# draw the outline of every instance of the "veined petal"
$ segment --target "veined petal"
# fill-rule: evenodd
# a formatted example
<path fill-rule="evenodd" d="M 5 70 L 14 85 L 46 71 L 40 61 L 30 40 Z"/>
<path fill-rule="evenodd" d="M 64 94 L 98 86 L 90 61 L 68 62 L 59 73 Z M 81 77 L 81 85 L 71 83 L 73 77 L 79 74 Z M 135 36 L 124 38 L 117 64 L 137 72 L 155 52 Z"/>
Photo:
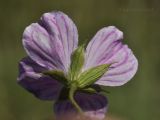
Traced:
<path fill-rule="evenodd" d="M 97 33 L 89 43 L 86 49 L 86 61 L 84 69 L 86 69 L 99 65 L 99 60 L 103 59 L 106 55 L 106 54 L 110 52 L 109 48 L 116 46 L 114 45 L 116 41 L 121 40 L 123 37 L 123 33 L 113 26 L 109 26 L 109 27 L 104 28 L 97 32 Z"/>
<path fill-rule="evenodd" d="M 68 16 L 61 12 L 50 12 L 52 13 L 47 13 L 43 14 L 39 22 L 38 23 L 34 23 L 27 27 L 24 32 L 23 37 L 23 44 L 25 48 L 26 51 L 31 58 L 32 59 L 39 64 L 49 69 L 59 69 L 64 71 L 67 72 L 70 64 L 70 58 L 71 54 L 78 44 L 78 35 L 76 26 Z"/>
<path fill-rule="evenodd" d="M 62 87 L 62 85 L 60 84 L 55 80 L 47 76 L 43 76 L 39 73 L 41 72 L 47 69 L 43 67 L 34 62 L 33 60 L 28 57 L 26 57 L 20 61 L 19 68 L 19 73 L 18 82 L 19 84 L 30 92 L 34 94 L 37 97 L 43 100 L 51 100 L 56 99 L 59 95 L 60 91 Z"/>
<path fill-rule="evenodd" d="M 115 27 L 111 26 L 110 27 L 104 28 L 98 32 L 97 33 L 94 37 L 89 43 L 86 49 L 86 61 L 85 65 L 84 70 L 92 67 L 95 66 L 103 64 L 112 64 L 109 69 L 96 83 L 97 84 L 107 86 L 119 86 L 124 84 L 130 80 L 135 74 L 137 70 L 138 64 L 137 60 L 130 49 L 129 49 L 127 45 L 123 45 L 121 41 L 123 37 L 123 33 Z"/>
<path fill-rule="evenodd" d="M 115 62 L 111 67 L 106 73 L 106 74 L 101 77 L 96 83 L 97 84 L 101 85 L 114 86 L 118 86 L 122 85 L 126 83 L 134 76 L 137 71 L 138 67 L 138 62 L 136 58 L 133 54 L 131 50 L 125 45 L 124 45 L 122 49 L 115 53 L 114 54 L 109 60 L 108 58 L 108 62 L 112 61 L 116 61 Z M 119 62 L 116 62 L 117 61 Z"/>
<path fill-rule="evenodd" d="M 107 110 L 108 104 L 107 98 L 101 95 L 97 94 L 93 94 L 81 93 L 80 92 L 75 95 L 75 99 L 84 112 L 85 115 L 91 118 L 92 118 L 96 119 L 95 118 L 99 120 L 103 120 L 105 116 Z M 59 101 L 55 103 L 54 108 L 54 109 L 57 119 L 58 120 L 58 118 L 64 115 L 69 114 L 78 114 L 78 113 L 74 107 L 69 100 L 65 100 L 63 101 Z"/>

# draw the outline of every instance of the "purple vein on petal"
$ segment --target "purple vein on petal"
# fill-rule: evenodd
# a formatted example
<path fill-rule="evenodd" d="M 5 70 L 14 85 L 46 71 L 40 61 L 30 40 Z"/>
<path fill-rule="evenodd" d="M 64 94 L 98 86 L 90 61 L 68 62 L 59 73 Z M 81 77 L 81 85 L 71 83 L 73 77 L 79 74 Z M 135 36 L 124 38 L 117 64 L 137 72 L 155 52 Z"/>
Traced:
<path fill-rule="evenodd" d="M 64 17 L 65 16 L 61 16 L 62 21 L 63 20 L 66 31 L 67 35 L 67 39 L 68 43 L 67 42 L 68 49 L 68 53 L 69 51 L 69 42 L 70 40 L 68 38 L 68 30 L 69 32 L 68 27 L 66 21 Z"/>
<path fill-rule="evenodd" d="M 44 13 L 39 22 L 48 32 L 50 36 L 51 40 L 50 42 L 54 42 L 50 45 L 53 45 L 57 42 L 56 44 L 59 46 L 60 50 L 57 49 L 57 50 L 53 52 L 57 53 L 57 56 L 59 56 L 59 60 L 58 58 L 57 60 L 61 61 L 65 69 L 63 70 L 67 72 L 69 67 L 70 61 L 70 56 L 74 49 L 75 48 L 77 47 L 78 43 L 78 33 L 75 25 L 71 19 L 68 16 L 61 12 L 53 12 L 49 13 Z M 52 49 L 56 49 L 57 47 L 55 48 L 50 48 Z"/>
<path fill-rule="evenodd" d="M 54 25 L 56 26 L 58 31 L 59 31 L 60 38 L 62 45 L 65 58 L 66 58 L 66 55 L 64 46 L 64 42 L 62 41 L 63 37 L 62 39 L 62 34 L 58 24 L 57 23 L 57 19 L 55 17 L 55 23 L 52 19 L 50 20 L 54 23 L 52 24 L 56 24 Z"/>
<path fill-rule="evenodd" d="M 53 23 L 51 24 L 54 24 L 56 28 L 59 33 L 58 35 L 59 39 L 60 41 L 61 39 L 61 44 L 63 44 L 62 37 L 62 35 L 59 27 L 57 23 L 57 21 L 55 17 L 52 17 L 52 20 L 51 18 L 47 18 L 48 20 L 49 21 Z M 47 29 L 48 32 L 52 35 L 53 34 L 51 28 L 49 31 L 48 27 L 45 27 L 46 25 L 45 23 L 45 26 L 43 22 L 41 22 L 41 25 Z M 62 45 L 63 49 L 64 56 L 66 57 L 64 47 L 64 45 Z M 59 59 L 63 62 L 64 62 L 64 58 L 63 60 L 59 55 L 58 53 L 58 55 Z M 56 39 L 54 42 L 57 42 L 55 41 L 60 42 L 55 38 L 54 38 L 55 40 Z M 53 37 L 50 37 L 52 39 L 53 39 L 53 38 L 54 37 L 56 37 L 55 34 Z M 54 43 L 51 44 L 54 45 Z M 52 41 L 54 40 L 51 40 L 51 42 Z M 58 52 L 57 50 L 56 52 Z M 50 14 L 50 13 L 49 12 L 49 14 Z M 47 26 L 48 26 L 49 25 L 47 25 Z M 55 47 L 55 49 L 56 49 L 56 48 Z M 53 57 L 54 57 L 54 56 L 53 55 Z M 61 62 L 61 64 L 62 64 L 62 63 Z M 65 63 L 63 63 L 63 64 L 64 64 Z"/>
<path fill-rule="evenodd" d="M 62 39 L 60 39 L 63 45 L 64 57 L 65 55 L 66 60 L 67 60 L 67 56 L 68 50 L 67 52 L 68 48 L 65 49 L 66 43 L 67 45 L 67 40 L 63 38 L 62 33 L 64 31 L 60 31 L 63 29 L 60 29 L 60 27 L 58 23 L 60 23 L 56 21 L 59 19 L 56 17 L 57 19 L 55 19 L 57 24 L 57 28 L 60 34 L 60 38 Z M 63 20 L 62 18 L 63 24 L 65 24 Z M 68 63 L 64 63 L 67 65 L 68 65 Z M 63 35 L 65 35 L 64 33 Z M 67 62 L 68 62 L 69 61 L 67 61 Z M 67 68 L 66 67 L 66 69 L 67 69 Z"/>
<path fill-rule="evenodd" d="M 125 59 L 121 61 L 123 62 L 118 63 L 120 64 L 114 65 L 114 68 L 116 68 L 124 64 L 128 61 L 129 57 L 129 53 L 128 53 L 125 51 L 127 55 L 123 58 Z"/>
<path fill-rule="evenodd" d="M 90 53 L 93 48 L 93 45 L 97 39 L 101 39 L 101 37 L 103 37 L 105 33 L 104 31 L 103 33 L 99 34 L 101 33 L 96 33 L 99 35 L 95 35 L 93 38 L 93 42 L 88 44 L 91 44 L 89 48 L 87 58 L 89 58 L 91 54 Z"/>
<path fill-rule="evenodd" d="M 71 47 L 73 52 L 75 48 L 74 49 L 74 45 L 78 43 L 75 43 L 75 40 L 74 42 L 75 36 L 76 31 L 75 33 L 75 27 L 73 27 L 73 36 L 72 40 L 73 38 L 73 43 Z"/>
<path fill-rule="evenodd" d="M 54 66 L 51 67 L 54 68 L 54 66 L 57 67 L 59 65 L 59 63 L 56 63 L 53 61 L 49 57 L 42 53 L 39 53 L 39 51 L 37 51 L 36 49 L 33 49 L 33 48 L 29 48 L 30 50 L 34 50 L 34 51 L 39 57 L 41 57 L 41 59 L 44 59 L 45 60 L 46 59 L 46 61 L 48 61 L 51 62 Z M 43 54 L 44 56 L 41 55 Z M 45 57 L 44 57 L 45 56 Z"/>
<path fill-rule="evenodd" d="M 115 52 L 113 51 L 111 55 L 112 56 L 109 56 L 107 61 L 109 61 L 112 57 L 116 56 L 116 53 L 117 55 L 120 50 L 124 50 L 122 51 L 126 54 L 124 56 L 126 57 L 122 57 L 125 59 L 121 61 L 123 62 L 116 61 L 112 61 L 115 62 L 116 65 L 112 64 L 114 65 L 111 67 L 116 68 L 122 65 L 127 62 L 127 61 L 129 58 L 129 53 L 125 47 L 125 46 L 121 44 L 121 45 Z M 119 52 L 119 54 L 120 54 L 120 53 Z M 118 64 L 118 62 L 119 62 L 119 63 Z"/>
<path fill-rule="evenodd" d="M 133 70 L 134 68 L 135 63 L 133 63 L 131 67 L 124 71 L 119 72 L 115 73 L 109 73 L 105 75 L 104 74 L 104 78 L 106 76 L 113 76 L 125 74 Z"/>
<path fill-rule="evenodd" d="M 50 28 L 45 26 L 49 26 L 43 23 L 45 22 L 41 22 L 40 20 L 39 25 L 41 26 L 47 31 L 50 33 L 49 35 L 49 37 L 51 44 L 50 42 L 51 46 L 50 46 L 52 50 L 56 50 L 57 52 L 56 47 L 55 45 L 59 43 L 53 43 L 57 41 L 58 42 L 56 39 L 57 38 L 52 38 L 55 36 L 51 36 L 51 34 L 50 36 L 51 32 L 48 28 Z M 59 54 L 55 54 L 51 56 L 57 60 L 60 59 L 58 60 L 62 60 L 58 62 L 61 62 L 58 64 L 62 65 L 63 63 L 62 64 L 63 59 L 61 58 Z M 65 69 L 63 68 L 62 68 L 63 70 Z M 53 51 L 52 53 L 54 53 Z M 55 23 L 55 25 L 56 25 L 56 24 Z M 54 46 L 54 47 L 53 48 L 53 46 Z"/>
<path fill-rule="evenodd" d="M 114 48 L 118 46 L 120 43 L 120 41 L 116 41 L 112 43 L 111 43 L 102 54 L 104 54 L 99 56 L 104 56 L 100 59 L 99 60 L 98 58 L 96 63 L 103 64 L 107 61 L 107 57 L 112 53 Z M 108 52 L 105 51 L 109 50 L 108 51 Z M 105 54 L 105 52 L 106 52 L 106 53 Z"/>
<path fill-rule="evenodd" d="M 88 57 L 86 58 L 89 58 L 91 54 L 90 55 L 91 49 L 95 49 L 97 51 L 93 54 L 97 54 L 95 53 L 99 51 L 97 50 L 101 47 L 97 47 L 100 45 L 102 45 L 103 42 L 107 39 L 108 39 L 108 37 L 112 35 L 114 32 L 115 34 L 115 29 L 113 30 L 108 34 L 107 34 L 101 42 L 98 43 L 100 44 L 98 44 L 96 48 L 94 48 L 92 47 L 94 43 L 97 39 L 92 38 L 95 40 L 91 43 L 90 49 L 89 47 Z M 101 39 L 103 38 L 98 38 Z M 102 37 L 102 36 L 101 35 L 101 37 Z"/>
<path fill-rule="evenodd" d="M 118 62 L 116 61 L 107 62 L 116 54 L 114 53 L 118 53 L 123 47 L 122 43 L 121 42 L 114 47 L 117 49 L 113 50 L 112 48 L 112 51 L 106 55 L 105 54 L 106 58 L 102 59 L 99 64 L 110 63 Z"/>
<path fill-rule="evenodd" d="M 24 45 L 25 43 L 25 47 L 26 46 L 30 48 L 27 48 L 31 50 L 35 52 L 33 53 L 35 53 L 42 59 L 46 59 L 46 57 L 48 62 L 49 60 L 52 64 L 54 61 L 54 65 L 63 67 L 61 65 L 61 63 L 56 63 L 61 61 L 57 61 L 57 62 L 51 58 L 51 56 L 49 54 L 50 51 L 48 51 L 47 47 L 45 51 L 35 40 L 32 40 L 32 43 L 26 43 L 30 41 L 27 39 L 31 39 L 27 37 L 29 36 L 24 36 L 23 40 L 24 39 L 28 41 L 25 41 Z M 31 34 L 32 39 L 34 39 L 34 35 L 32 35 L 36 32 L 34 30 Z M 34 48 L 33 48 L 29 45 L 33 44 Z M 38 50 L 44 51 L 40 53 Z M 36 27 L 40 26 L 39 27 L 41 26 L 38 24 L 35 25 L 39 25 Z M 41 29 L 44 29 L 45 31 L 45 29 L 41 27 Z M 34 24 L 34 29 L 35 27 L 35 26 Z"/>

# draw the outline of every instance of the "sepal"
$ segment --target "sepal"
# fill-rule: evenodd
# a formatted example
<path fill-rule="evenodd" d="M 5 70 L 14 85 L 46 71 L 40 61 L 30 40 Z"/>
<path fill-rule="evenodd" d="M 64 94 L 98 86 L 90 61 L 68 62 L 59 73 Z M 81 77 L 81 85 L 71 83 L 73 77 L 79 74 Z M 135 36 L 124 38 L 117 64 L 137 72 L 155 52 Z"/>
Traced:
<path fill-rule="evenodd" d="M 84 64 L 84 45 L 80 46 L 75 50 L 71 56 L 71 63 L 69 73 L 69 79 L 72 81 L 77 79 L 79 74 L 80 74 L 82 68 Z"/>
<path fill-rule="evenodd" d="M 102 64 L 104 65 L 100 65 L 89 69 L 81 73 L 78 79 L 77 78 L 78 86 L 79 88 L 83 88 L 87 86 L 92 85 L 94 83 L 105 74 L 111 64 Z"/>
<path fill-rule="evenodd" d="M 64 85 L 67 85 L 68 83 L 68 81 L 66 75 L 64 74 L 65 73 L 59 70 L 49 70 L 51 71 L 46 71 L 42 72 L 43 75 L 47 75 L 54 79 L 55 80 L 56 80 Z"/>

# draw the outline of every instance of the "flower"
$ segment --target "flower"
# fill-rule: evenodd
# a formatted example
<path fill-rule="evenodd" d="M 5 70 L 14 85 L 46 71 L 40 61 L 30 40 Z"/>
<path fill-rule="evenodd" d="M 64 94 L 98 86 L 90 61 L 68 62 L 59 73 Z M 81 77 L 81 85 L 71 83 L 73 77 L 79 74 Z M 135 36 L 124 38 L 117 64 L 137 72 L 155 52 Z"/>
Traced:
<path fill-rule="evenodd" d="M 57 116 L 64 114 L 68 112 L 77 113 L 77 111 L 82 112 L 87 116 L 94 117 L 100 119 L 104 119 L 108 104 L 107 98 L 98 92 L 102 90 L 99 86 L 119 86 L 124 84 L 128 82 L 135 74 L 137 70 L 138 64 L 137 60 L 128 46 L 122 43 L 123 33 L 115 27 L 111 26 L 103 28 L 99 31 L 96 34 L 91 40 L 85 50 L 83 45 L 78 47 L 78 34 L 76 26 L 73 22 L 68 16 L 61 12 L 52 12 L 43 14 L 39 21 L 37 23 L 33 23 L 26 28 L 23 34 L 23 45 L 26 51 L 28 56 L 21 60 L 19 66 L 19 70 L 18 83 L 26 89 L 37 97 L 43 100 L 57 100 L 54 106 L 54 110 Z"/>

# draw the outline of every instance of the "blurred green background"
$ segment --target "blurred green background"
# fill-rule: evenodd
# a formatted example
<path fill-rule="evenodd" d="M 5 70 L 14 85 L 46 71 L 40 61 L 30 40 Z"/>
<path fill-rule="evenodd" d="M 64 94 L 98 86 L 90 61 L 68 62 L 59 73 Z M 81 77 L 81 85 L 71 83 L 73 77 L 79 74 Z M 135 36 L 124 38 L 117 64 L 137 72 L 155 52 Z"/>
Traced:
<path fill-rule="evenodd" d="M 160 0 L 0 0 L 0 120 L 49 120 L 49 118 L 53 116 L 52 108 L 53 106 L 53 102 L 46 102 L 38 100 L 22 88 L 16 83 L 16 79 L 18 72 L 18 61 L 26 55 L 22 45 L 22 34 L 26 26 L 33 22 L 37 21 L 43 13 L 55 10 L 59 10 L 64 12 L 70 16 L 76 24 L 79 30 L 80 42 L 89 41 L 95 33 L 104 26 L 114 25 L 124 32 L 124 42 L 127 43 L 134 52 L 139 61 L 139 68 L 135 77 L 128 83 L 124 86 L 112 88 L 106 88 L 111 92 L 108 96 L 110 104 L 108 113 L 112 116 L 116 116 L 122 120 L 160 120 L 160 69 L 159 71 L 160 65 Z"/>

